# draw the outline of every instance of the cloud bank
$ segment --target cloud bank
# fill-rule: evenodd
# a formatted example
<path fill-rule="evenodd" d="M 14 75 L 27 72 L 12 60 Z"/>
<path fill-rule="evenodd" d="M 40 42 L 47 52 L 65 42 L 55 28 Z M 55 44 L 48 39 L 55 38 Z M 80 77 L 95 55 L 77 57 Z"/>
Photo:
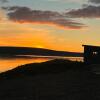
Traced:
<path fill-rule="evenodd" d="M 57 12 L 50 11 L 34 10 L 31 9 L 27 7 L 21 7 L 18 6 L 14 7 L 10 7 L 2 8 L 8 11 L 8 15 L 7 13 L 9 19 L 15 22 L 24 23 L 35 23 L 46 24 L 50 24 L 66 28 L 78 29 L 77 28 L 79 29 L 83 27 L 84 27 L 84 25 L 80 23 L 74 21 L 70 19 L 63 15 L 65 14 Z"/>
<path fill-rule="evenodd" d="M 8 2 L 8 0 L 0 0 L 0 2 L 4 3 Z"/>
<path fill-rule="evenodd" d="M 76 18 L 74 17 L 79 18 L 100 18 L 100 6 L 96 6 L 90 5 L 89 6 L 79 9 L 75 9 L 71 10 L 65 14 L 68 15 L 71 17 L 72 17 Z"/>
<path fill-rule="evenodd" d="M 89 2 L 97 4 L 99 3 L 100 5 L 100 0 L 89 0 Z"/>

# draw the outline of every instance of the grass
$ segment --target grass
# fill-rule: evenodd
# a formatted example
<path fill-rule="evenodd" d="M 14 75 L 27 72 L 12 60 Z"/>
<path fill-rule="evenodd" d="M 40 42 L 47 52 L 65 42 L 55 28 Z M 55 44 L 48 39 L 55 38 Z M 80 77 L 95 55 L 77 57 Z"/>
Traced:
<path fill-rule="evenodd" d="M 86 66 L 81 62 L 74 62 L 67 60 L 60 60 L 56 59 L 56 60 L 49 61 L 42 63 L 28 64 L 21 66 L 18 67 L 12 70 L 2 73 L 1 72 L 0 79 L 0 100 L 99 100 L 100 98 L 100 76 L 95 74 L 91 72 L 91 68 Z"/>

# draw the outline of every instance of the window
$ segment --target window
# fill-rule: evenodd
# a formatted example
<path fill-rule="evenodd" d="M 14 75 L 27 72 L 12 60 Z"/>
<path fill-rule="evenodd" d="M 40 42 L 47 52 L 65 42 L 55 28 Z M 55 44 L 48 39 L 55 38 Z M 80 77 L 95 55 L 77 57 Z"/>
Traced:
<path fill-rule="evenodd" d="M 97 55 L 99 53 L 97 52 L 93 52 L 93 55 Z"/>

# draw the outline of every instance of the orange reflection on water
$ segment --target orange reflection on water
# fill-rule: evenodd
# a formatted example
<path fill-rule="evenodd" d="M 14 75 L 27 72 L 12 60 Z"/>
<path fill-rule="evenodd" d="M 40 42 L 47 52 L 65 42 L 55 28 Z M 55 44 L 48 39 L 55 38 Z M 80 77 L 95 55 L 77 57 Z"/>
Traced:
<path fill-rule="evenodd" d="M 34 56 L 30 56 L 26 55 L 28 56 L 23 56 L 23 58 L 21 58 L 21 54 L 18 58 L 12 58 L 4 59 L 0 59 L 0 72 L 2 72 L 16 68 L 18 66 L 19 66 L 30 63 L 38 63 L 45 62 L 49 60 L 56 59 L 62 59 L 74 61 L 83 61 L 83 57 L 66 57 L 52 56 L 43 56 L 45 57 L 40 56 L 32 57 Z"/>
<path fill-rule="evenodd" d="M 17 67 L 18 66 L 30 63 L 38 63 L 45 62 L 51 59 L 45 58 L 32 58 L 30 59 L 26 58 L 28 59 L 22 58 L 15 58 L 17 59 L 13 58 L 15 59 L 0 59 L 0 72 L 4 72 L 5 71 L 10 70 Z"/>

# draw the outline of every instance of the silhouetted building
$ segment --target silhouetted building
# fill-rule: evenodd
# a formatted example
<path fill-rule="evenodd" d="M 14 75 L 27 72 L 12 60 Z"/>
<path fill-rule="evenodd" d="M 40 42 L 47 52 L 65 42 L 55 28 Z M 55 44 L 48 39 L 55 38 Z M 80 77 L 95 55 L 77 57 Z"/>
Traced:
<path fill-rule="evenodd" d="M 96 46 L 88 45 L 81 45 L 84 46 L 84 60 L 85 64 L 100 64 L 100 46 Z"/>

